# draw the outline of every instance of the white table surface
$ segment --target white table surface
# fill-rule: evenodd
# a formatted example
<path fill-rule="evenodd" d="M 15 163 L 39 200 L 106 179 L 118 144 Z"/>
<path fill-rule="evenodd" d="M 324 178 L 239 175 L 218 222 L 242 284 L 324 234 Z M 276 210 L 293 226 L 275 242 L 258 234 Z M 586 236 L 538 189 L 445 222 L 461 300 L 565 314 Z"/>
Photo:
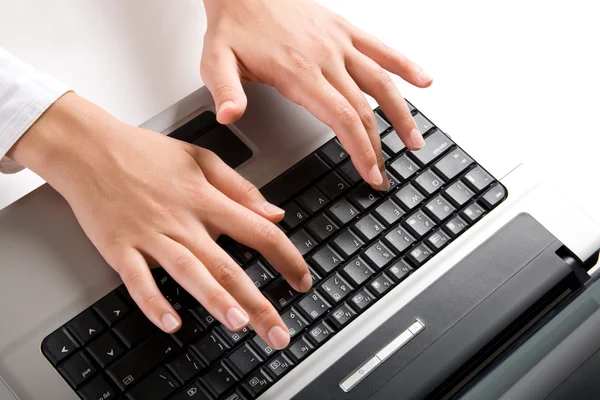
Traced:
<path fill-rule="evenodd" d="M 475 1 L 322 0 L 323 4 L 330 6 L 361 27 L 380 37 L 418 62 L 436 78 L 431 89 L 421 90 L 402 84 L 403 93 L 444 130 L 461 136 L 474 135 L 489 143 L 489 156 L 502 157 L 502 152 L 494 152 L 494 142 L 510 141 L 526 160 L 542 166 L 544 173 L 556 178 L 557 189 L 570 197 L 596 220 L 600 222 L 599 189 L 596 183 L 600 145 L 600 129 L 597 122 L 600 105 L 600 56 L 598 52 L 600 33 L 595 2 L 581 0 L 568 2 L 551 0 L 487 2 Z M 140 124 L 201 86 L 202 82 L 198 73 L 205 19 L 200 0 L 0 0 L 0 36 L 4 47 L 29 62 L 70 84 L 80 93 L 128 123 Z M 0 176 L 0 209 L 42 184 L 40 178 L 28 171 L 12 176 Z"/>

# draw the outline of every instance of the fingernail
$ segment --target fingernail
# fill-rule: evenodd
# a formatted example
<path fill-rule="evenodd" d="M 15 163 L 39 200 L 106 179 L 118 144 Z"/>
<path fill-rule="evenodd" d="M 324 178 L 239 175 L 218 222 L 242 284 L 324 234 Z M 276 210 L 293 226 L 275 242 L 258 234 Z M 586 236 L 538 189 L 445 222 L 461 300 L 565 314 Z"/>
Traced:
<path fill-rule="evenodd" d="M 169 332 L 173 331 L 179 327 L 180 323 L 178 319 L 172 314 L 168 313 L 167 313 L 162 316 L 161 321 L 163 325 L 164 330 Z"/>
<path fill-rule="evenodd" d="M 280 215 L 285 213 L 286 212 L 282 209 L 268 202 L 264 202 L 262 205 L 263 210 L 268 214 L 273 215 Z"/>
<path fill-rule="evenodd" d="M 378 165 L 374 165 L 371 169 L 370 173 L 370 177 L 372 181 L 372 184 L 376 186 L 380 186 L 383 182 L 383 178 Z"/>
<path fill-rule="evenodd" d="M 300 288 L 302 292 L 307 292 L 311 289 L 312 285 L 312 276 L 308 273 L 304 275 L 300 283 Z"/>
<path fill-rule="evenodd" d="M 427 72 L 422 69 L 420 69 L 418 73 L 418 78 L 424 82 L 428 82 L 432 80 L 433 79 Z"/>
<path fill-rule="evenodd" d="M 290 337 L 289 332 L 285 330 L 278 326 L 275 326 L 269 330 L 268 335 L 269 340 L 272 348 L 276 350 L 280 350 L 284 349 L 288 345 L 290 341 Z"/>
<path fill-rule="evenodd" d="M 230 325 L 234 330 L 240 329 L 246 326 L 249 322 L 249 318 L 247 314 L 238 308 L 232 306 L 227 312 L 226 318 Z"/>
<path fill-rule="evenodd" d="M 418 129 L 414 128 L 410 133 L 410 139 L 414 148 L 419 149 L 423 148 L 425 145 L 425 143 L 421 133 L 420 133 Z"/>
<path fill-rule="evenodd" d="M 221 104 L 220 108 L 218 110 L 218 115 L 226 109 L 234 105 L 234 103 L 233 102 L 228 100 Z"/>

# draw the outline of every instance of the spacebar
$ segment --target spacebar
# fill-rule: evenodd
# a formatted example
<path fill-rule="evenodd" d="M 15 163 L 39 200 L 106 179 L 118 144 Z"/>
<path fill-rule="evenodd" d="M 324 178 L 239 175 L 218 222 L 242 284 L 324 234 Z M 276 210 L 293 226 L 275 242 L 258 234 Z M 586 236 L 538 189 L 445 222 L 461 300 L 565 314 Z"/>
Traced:
<path fill-rule="evenodd" d="M 313 153 L 286 171 L 261 189 L 261 192 L 266 199 L 273 204 L 280 205 L 288 200 L 297 193 L 321 176 L 330 170 L 329 166 L 314 153 Z"/>

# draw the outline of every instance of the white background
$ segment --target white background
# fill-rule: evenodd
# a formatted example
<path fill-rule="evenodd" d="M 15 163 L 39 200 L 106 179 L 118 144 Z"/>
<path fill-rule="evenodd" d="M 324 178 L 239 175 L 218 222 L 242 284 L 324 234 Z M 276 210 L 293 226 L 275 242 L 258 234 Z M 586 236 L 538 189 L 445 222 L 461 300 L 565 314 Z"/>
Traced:
<path fill-rule="evenodd" d="M 600 72 L 598 8 L 593 1 L 513 1 L 493 2 L 471 1 L 325 0 L 321 2 L 341 13 L 357 25 L 380 37 L 422 65 L 436 79 L 431 89 L 421 90 L 401 85 L 404 94 L 440 127 L 457 137 L 476 137 L 486 144 L 488 156 L 503 157 L 495 148 L 506 141 L 529 162 L 540 165 L 544 174 L 556 180 L 557 190 L 570 197 L 599 222 L 600 212 L 596 206 L 600 192 L 596 184 L 600 140 L 597 122 L 600 105 Z M 205 20 L 200 0 L 0 0 L 0 36 L 2 45 L 20 57 L 71 85 L 80 93 L 130 124 L 140 124 L 201 86 L 198 70 Z M 28 171 L 12 176 L 0 176 L 0 209 L 39 185 L 41 180 Z"/>

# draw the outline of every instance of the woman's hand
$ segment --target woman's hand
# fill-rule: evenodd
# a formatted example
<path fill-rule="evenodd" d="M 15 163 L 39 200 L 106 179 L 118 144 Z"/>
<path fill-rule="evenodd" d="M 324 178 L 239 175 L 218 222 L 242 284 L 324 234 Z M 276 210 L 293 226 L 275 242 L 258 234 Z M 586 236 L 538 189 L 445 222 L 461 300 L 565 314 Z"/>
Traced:
<path fill-rule="evenodd" d="M 244 112 L 247 102 L 240 81 L 256 81 L 269 84 L 290 100 L 303 106 L 320 120 L 332 128 L 351 157 L 362 178 L 377 189 L 386 190 L 389 186 L 386 177 L 375 117 L 362 91 L 375 98 L 392 123 L 396 131 L 407 147 L 414 150 L 422 147 L 424 142 L 402 96 L 385 70 L 395 73 L 417 87 L 428 87 L 433 79 L 404 56 L 353 26 L 341 17 L 310 0 L 205 0 L 208 23 L 201 68 L 202 78 L 214 97 L 220 123 L 227 124 L 236 121 Z"/>
<path fill-rule="evenodd" d="M 9 156 L 42 176 L 69 202 L 85 232 L 109 264 L 119 273 L 133 298 L 147 317 L 165 332 L 174 332 L 181 326 L 181 319 L 160 292 L 149 270 L 148 263 L 160 265 L 216 318 L 231 330 L 239 330 L 248 324 L 274 349 L 281 349 L 289 343 L 289 333 L 279 315 L 246 274 L 213 240 L 222 233 L 257 250 L 273 264 L 296 290 L 304 292 L 310 289 L 312 281 L 305 263 L 299 252 L 274 223 L 283 218 L 283 211 L 267 202 L 256 188 L 209 151 L 156 133 L 126 125 L 74 94 L 69 92 L 51 106 L 11 150 Z"/>

